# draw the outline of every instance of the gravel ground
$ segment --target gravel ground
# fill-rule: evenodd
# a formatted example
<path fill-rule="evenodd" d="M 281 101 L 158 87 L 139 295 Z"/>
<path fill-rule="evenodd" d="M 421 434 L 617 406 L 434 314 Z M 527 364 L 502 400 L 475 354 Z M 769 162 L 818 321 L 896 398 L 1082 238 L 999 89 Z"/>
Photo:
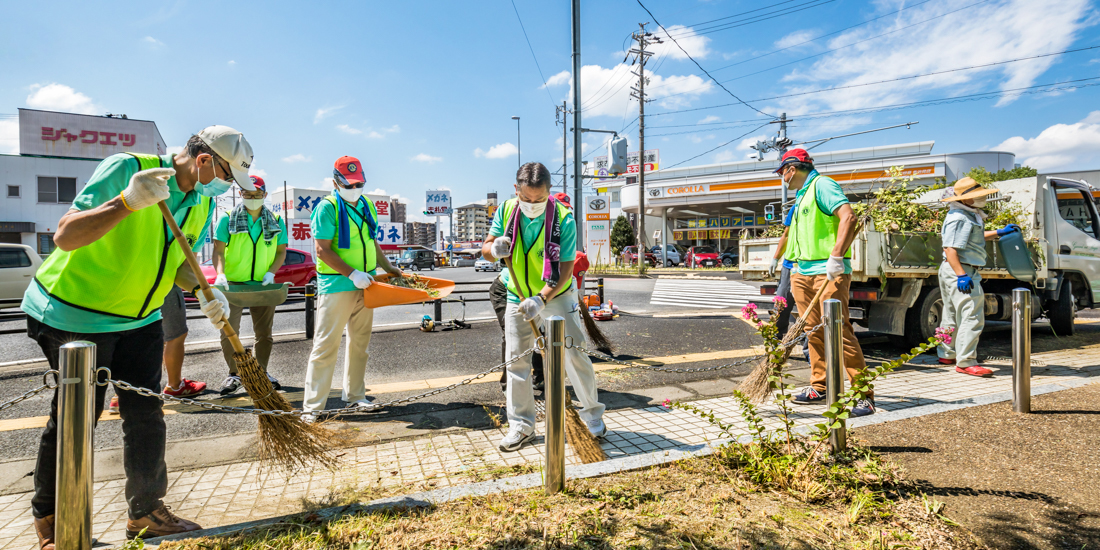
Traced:
<path fill-rule="evenodd" d="M 859 429 L 856 435 L 891 460 L 900 464 L 913 480 L 925 485 L 924 493 L 946 503 L 944 514 L 966 527 L 990 547 L 1001 549 L 1100 549 L 1100 443 L 1100 382 L 1081 387 L 1032 397 L 1032 415 L 1013 414 L 1010 402 L 970 408 Z"/>

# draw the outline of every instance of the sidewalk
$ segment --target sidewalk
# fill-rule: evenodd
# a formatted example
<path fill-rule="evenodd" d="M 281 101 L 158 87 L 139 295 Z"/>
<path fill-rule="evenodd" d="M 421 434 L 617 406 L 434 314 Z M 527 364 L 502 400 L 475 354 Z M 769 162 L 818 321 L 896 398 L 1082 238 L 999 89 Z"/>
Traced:
<path fill-rule="evenodd" d="M 498 429 L 449 432 L 414 440 L 397 441 L 342 450 L 338 471 L 308 471 L 286 478 L 277 473 L 259 471 L 258 464 L 251 462 L 169 473 L 169 491 L 164 500 L 176 512 L 209 528 L 303 511 L 306 506 L 319 507 L 341 504 L 341 498 L 372 498 L 450 486 L 539 470 L 543 454 L 542 439 L 516 453 L 501 453 L 495 446 L 504 433 Z M 1011 391 L 1011 364 L 1008 358 L 990 358 L 984 363 L 995 371 L 991 379 L 981 379 L 954 373 L 954 368 L 937 365 L 935 355 L 924 355 L 876 383 L 876 400 L 880 413 L 871 419 L 886 420 L 935 413 L 946 403 L 967 403 Z M 603 446 L 610 458 L 647 453 L 717 439 L 719 432 L 703 420 L 684 412 L 653 407 L 610 411 L 604 416 L 610 432 Z M 1075 349 L 1033 354 L 1032 391 L 1062 389 L 1100 380 L 1100 344 Z M 123 480 L 95 483 L 93 534 L 104 542 L 122 542 L 126 515 Z M 29 509 L 30 492 L 0 496 L 0 550 L 38 548 Z M 732 396 L 692 402 L 697 406 L 713 411 L 720 418 L 739 427 L 745 426 Z M 796 407 L 796 422 L 801 425 L 819 423 L 824 406 Z M 774 406 L 760 406 L 769 426 L 778 427 Z M 578 464 L 567 447 L 567 463 Z"/>

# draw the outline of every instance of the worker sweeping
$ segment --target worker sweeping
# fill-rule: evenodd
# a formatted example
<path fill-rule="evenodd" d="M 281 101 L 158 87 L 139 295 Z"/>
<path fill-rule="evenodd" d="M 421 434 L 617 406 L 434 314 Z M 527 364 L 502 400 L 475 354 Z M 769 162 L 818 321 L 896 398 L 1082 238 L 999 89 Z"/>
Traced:
<path fill-rule="evenodd" d="M 505 316 L 505 335 L 508 360 L 515 359 L 534 346 L 537 335 L 529 321 L 554 316 L 565 318 L 565 333 L 575 346 L 565 350 L 563 363 L 582 407 L 579 413 L 593 437 L 602 437 L 608 432 L 602 417 L 605 407 L 598 401 L 595 373 L 590 358 L 575 347 L 586 345 L 580 319 L 577 292 L 571 276 L 576 251 L 576 221 L 569 209 L 550 196 L 551 176 L 544 164 L 532 162 L 523 165 L 517 173 L 515 188 L 517 197 L 506 201 L 496 212 L 488 238 L 483 245 L 482 254 L 489 261 L 504 259 L 510 262 L 511 271 L 505 284 L 508 292 L 508 304 Z M 531 357 L 526 356 L 508 366 L 507 399 L 508 434 L 500 441 L 499 448 L 506 452 L 516 451 L 534 440 L 536 412 L 532 383 Z"/>
<path fill-rule="evenodd" d="M 96 344 L 96 367 L 110 368 L 112 378 L 159 392 L 164 341 L 160 309 L 173 284 L 193 291 L 198 285 L 157 206 L 163 200 L 189 241 L 198 239 L 207 220 L 203 199 L 224 193 L 232 182 L 251 190 L 247 172 L 253 159 L 252 149 L 242 134 L 226 126 L 211 126 L 190 138 L 180 153 L 171 155 L 115 154 L 102 161 L 60 221 L 54 239 L 57 248 L 43 263 L 23 299 L 22 309 L 27 313 L 28 336 L 37 340 L 52 368 L 57 370 L 60 345 L 82 339 Z M 123 390 L 118 392 L 123 438 L 123 464 L 126 475 L 127 537 L 132 539 L 145 529 L 144 537 L 150 538 L 197 530 L 200 525 L 175 515 L 163 503 L 168 483 L 165 459 L 166 429 L 161 399 Z M 34 495 L 30 503 L 41 549 L 54 549 L 53 532 L 57 454 L 57 395 L 55 391 L 48 422 L 42 434 L 34 476 Z M 228 306 L 223 295 L 216 291 L 214 301 L 199 297 L 202 311 L 219 329 Z M 97 420 L 103 409 L 106 386 L 96 386 L 95 413 Z"/>
<path fill-rule="evenodd" d="M 276 272 L 284 265 L 288 240 L 285 222 L 264 205 L 267 194 L 266 185 L 261 177 L 251 176 L 255 190 L 241 190 L 242 201 L 230 213 L 219 220 L 215 233 L 213 263 L 217 273 L 214 285 L 226 287 L 230 285 L 274 285 Z M 276 305 L 248 307 L 255 336 L 254 348 L 256 359 L 265 372 L 274 389 L 282 389 L 278 379 L 268 372 L 268 362 L 273 344 L 272 331 Z M 219 392 L 223 395 L 233 394 L 242 386 L 234 356 L 234 350 L 227 336 L 222 333 L 221 347 L 230 372 Z M 233 329 L 238 332 L 244 307 L 230 303 L 229 322 Z"/>
<path fill-rule="evenodd" d="M 794 404 L 825 404 L 826 370 L 824 358 L 824 333 L 816 328 L 821 319 L 822 307 L 812 305 L 819 288 L 826 287 L 820 300 L 836 299 L 840 301 L 843 320 L 843 349 L 844 365 L 849 379 L 853 384 L 866 369 L 865 359 L 850 320 L 848 304 L 852 268 L 850 261 L 856 218 L 845 194 L 836 181 L 818 173 L 806 150 L 800 148 L 787 151 L 776 171 L 789 190 L 797 190 L 784 257 L 796 263 L 797 272 L 791 274 L 791 289 L 799 311 L 804 312 L 811 364 L 811 384 L 792 398 Z M 851 412 L 852 417 L 866 416 L 875 412 L 873 391 L 859 397 Z"/>
<path fill-rule="evenodd" d="M 993 371 L 980 365 L 977 359 L 977 346 L 985 321 L 984 294 L 978 269 L 987 263 L 985 243 L 1021 229 L 1017 224 L 1010 224 L 1001 229 L 984 231 L 985 215 L 983 210 L 988 196 L 999 190 L 985 188 L 971 178 L 965 177 L 956 182 L 948 197 L 941 199 L 950 206 L 942 228 L 943 261 L 938 272 L 939 284 L 943 302 L 943 311 L 940 328 L 954 330 L 954 338 L 942 341 L 938 347 L 939 363 L 955 366 L 957 373 L 988 378 Z"/>
<path fill-rule="evenodd" d="M 370 404 L 366 397 L 366 369 L 373 322 L 373 309 L 365 307 L 363 291 L 373 283 L 372 273 L 379 267 L 396 276 L 401 276 L 401 271 L 391 264 L 375 239 L 378 229 L 378 215 L 372 202 L 362 197 L 365 180 L 362 163 L 355 157 L 345 156 L 337 160 L 333 169 L 334 191 L 315 207 L 311 216 L 311 225 L 317 258 L 318 284 L 313 347 L 308 364 L 304 391 L 303 410 L 311 414 L 303 417 L 308 423 L 316 420 L 328 401 L 340 342 L 346 328 L 347 332 L 342 397 L 346 407 L 367 408 Z"/>

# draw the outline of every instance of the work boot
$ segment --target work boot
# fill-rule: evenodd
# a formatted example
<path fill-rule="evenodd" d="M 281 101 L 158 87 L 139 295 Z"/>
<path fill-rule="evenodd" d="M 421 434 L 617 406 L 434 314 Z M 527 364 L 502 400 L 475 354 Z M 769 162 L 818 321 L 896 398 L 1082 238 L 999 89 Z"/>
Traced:
<path fill-rule="evenodd" d="M 34 518 L 34 524 L 40 547 L 41 550 L 55 550 L 54 537 L 54 525 L 55 515 L 50 515 L 44 518 Z"/>
<path fill-rule="evenodd" d="M 172 513 L 168 506 L 162 504 L 158 509 L 137 520 L 129 519 L 126 526 L 126 536 L 128 540 L 134 539 L 145 529 L 142 539 L 147 539 L 194 531 L 202 529 L 197 523 L 181 518 Z"/>

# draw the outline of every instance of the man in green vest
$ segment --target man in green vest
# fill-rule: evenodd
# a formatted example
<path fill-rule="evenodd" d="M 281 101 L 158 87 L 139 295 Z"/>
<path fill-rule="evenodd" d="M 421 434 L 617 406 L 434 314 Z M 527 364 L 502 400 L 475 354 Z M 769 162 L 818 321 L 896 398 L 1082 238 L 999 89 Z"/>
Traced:
<path fill-rule="evenodd" d="M 551 177 L 547 168 L 539 162 L 523 164 L 518 172 L 515 186 L 517 198 L 507 200 L 495 213 L 489 236 L 483 244 L 482 254 L 490 262 L 502 259 L 511 263 L 514 279 L 507 270 L 501 275 L 509 296 L 504 316 L 507 359 L 517 359 L 532 347 L 539 336 L 533 331 L 529 321 L 558 315 L 565 319 L 565 333 L 576 345 L 585 346 L 585 333 L 581 324 L 577 292 L 572 275 L 577 252 L 575 217 L 568 207 L 550 196 Z M 499 443 L 500 451 L 514 452 L 534 441 L 536 412 L 533 390 L 531 356 L 527 355 L 509 365 L 506 394 L 509 432 Z M 605 406 L 598 401 L 595 373 L 589 356 L 574 347 L 565 350 L 564 366 L 582 406 L 578 414 L 596 438 L 606 436 L 607 428 L 602 418 Z"/>
<path fill-rule="evenodd" d="M 215 234 L 213 263 L 217 273 L 215 286 L 242 285 L 273 285 L 276 272 L 282 267 L 285 260 L 288 241 L 286 226 L 282 219 L 264 205 L 267 194 L 265 182 L 259 176 L 250 176 L 255 190 L 241 190 L 242 202 L 230 213 L 219 220 Z M 266 372 L 273 343 L 272 329 L 276 306 L 249 306 L 255 338 L 254 351 L 257 360 Z M 242 386 L 233 356 L 234 351 L 228 337 L 222 334 L 220 344 L 230 372 L 219 392 L 223 395 L 233 394 Z M 230 304 L 229 321 L 233 329 L 239 332 L 241 316 L 244 308 Z M 282 389 L 279 381 L 271 374 L 266 373 L 275 390 Z"/>
<path fill-rule="evenodd" d="M 114 378 L 159 393 L 164 342 L 160 309 L 172 285 L 194 291 L 198 286 L 156 203 L 165 202 L 190 244 L 199 238 L 207 218 L 205 212 L 195 212 L 203 197 L 224 193 L 234 181 L 250 190 L 247 172 L 253 157 L 250 145 L 239 132 L 224 126 L 211 126 L 189 139 L 182 152 L 172 155 L 115 154 L 102 161 L 60 222 L 53 239 L 58 248 L 43 263 L 24 296 L 22 308 L 28 315 L 28 336 L 37 341 L 53 369 L 58 368 L 59 347 L 68 341 L 87 340 L 96 344 L 96 367 L 109 367 Z M 199 526 L 172 513 L 161 500 L 167 492 L 167 471 L 164 459 L 166 432 L 161 399 L 118 390 L 123 434 L 123 458 L 129 519 L 126 526 L 126 537 L 133 538 L 144 529 L 147 538 L 197 530 Z M 31 507 L 41 548 L 52 550 L 57 452 L 57 396 L 55 391 L 49 419 L 40 442 Z M 219 290 L 213 302 L 200 298 L 201 310 L 219 329 L 228 306 Z M 102 413 L 106 386 L 96 386 L 95 418 Z"/>
<path fill-rule="evenodd" d="M 841 301 L 843 320 L 843 359 L 849 380 L 854 383 L 866 369 L 864 357 L 850 321 L 848 303 L 852 269 L 850 262 L 856 219 L 846 196 L 836 181 L 818 173 L 805 149 L 793 149 L 784 154 L 777 172 L 788 189 L 796 191 L 784 257 L 794 262 L 796 271 L 791 273 L 791 289 L 800 314 L 805 315 L 811 363 L 811 384 L 792 399 L 795 404 L 825 403 L 826 371 L 824 360 L 824 331 L 814 329 L 822 319 L 822 306 L 811 303 L 819 289 L 824 285 L 825 289 L 821 300 L 836 299 Z M 875 412 L 873 392 L 858 398 L 850 414 L 855 417 L 869 415 Z"/>
<path fill-rule="evenodd" d="M 398 277 L 402 272 L 391 264 L 375 239 L 378 228 L 377 213 L 372 202 L 361 196 L 365 182 L 362 165 L 356 157 L 344 156 L 337 160 L 334 167 L 334 191 L 315 206 L 311 215 L 311 228 L 315 241 L 318 277 L 317 299 L 313 348 L 309 359 L 304 391 L 303 410 L 315 414 L 302 417 L 307 422 L 313 422 L 327 405 L 340 341 L 346 326 L 347 332 L 342 397 L 346 407 L 367 407 L 370 403 L 366 397 L 366 368 L 373 321 L 373 309 L 365 307 L 363 291 L 373 283 L 372 272 L 379 267 Z"/>

